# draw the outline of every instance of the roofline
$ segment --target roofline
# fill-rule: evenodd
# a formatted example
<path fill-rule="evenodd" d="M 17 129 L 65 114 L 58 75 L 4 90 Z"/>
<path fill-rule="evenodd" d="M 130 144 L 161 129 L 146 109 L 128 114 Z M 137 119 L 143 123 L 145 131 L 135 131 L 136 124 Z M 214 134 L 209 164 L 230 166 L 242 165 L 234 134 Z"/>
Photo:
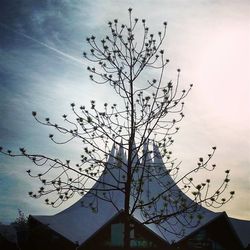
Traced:
<path fill-rule="evenodd" d="M 191 233 L 186 236 L 177 242 L 175 243 L 180 243 L 187 239 L 189 237 L 193 235 L 199 231 L 199 230 L 212 223 L 216 220 L 220 218 L 220 217 L 224 217 L 224 218 L 227 222 L 228 223 L 231 230 L 241 245 L 242 248 L 244 248 L 244 246 L 232 224 L 230 221 L 230 220 L 226 212 L 224 211 L 220 213 L 216 217 L 210 220 L 205 224 L 200 227 L 199 227 Z"/>
<path fill-rule="evenodd" d="M 242 241 L 233 225 L 233 224 L 230 219 L 226 213 L 225 211 L 225 215 L 229 225 L 231 229 L 240 243 L 241 243 L 242 248 L 244 248 L 245 247 Z"/>
<path fill-rule="evenodd" d="M 197 232 L 204 227 L 210 224 L 216 220 L 220 217 L 222 217 L 225 212 L 222 212 L 220 213 L 215 217 L 212 219 L 208 221 L 203 225 L 202 225 L 199 227 L 198 227 L 193 231 L 189 234 L 184 237 L 175 243 L 179 243 L 185 240 L 189 237 L 195 234 L 197 233 L 195 232 Z"/>
<path fill-rule="evenodd" d="M 92 238 L 99 232 L 114 219 L 120 215 L 123 211 L 124 210 L 121 210 L 119 211 L 105 223 L 99 228 L 96 230 L 98 231 L 96 231 L 84 241 L 75 249 L 78 249 L 80 247 L 85 246 L 83 245 Z"/>
<path fill-rule="evenodd" d="M 147 224 L 144 224 L 134 217 L 132 215 L 132 217 L 136 222 L 140 224 L 144 227 L 145 227 L 145 229 L 153 234 L 158 238 L 163 241 L 165 241 L 170 247 L 170 243 L 165 239 L 164 239 L 152 230 L 145 225 Z M 156 223 L 152 223 L 150 224 L 154 224 Z"/>
<path fill-rule="evenodd" d="M 124 210 L 122 209 L 119 211 L 112 217 L 102 226 L 88 238 L 80 245 L 75 249 L 78 249 L 84 246 L 87 242 L 88 241 L 90 240 L 96 235 L 106 226 L 116 218 L 120 215 L 124 213 Z M 146 230 L 151 233 L 162 241 L 164 241 L 169 247 L 170 245 L 170 243 L 166 240 L 162 238 L 156 233 L 146 226 L 141 222 L 133 216 L 131 215 L 130 215 L 132 219 L 133 220 L 137 223 L 143 226 L 145 229 Z"/>
<path fill-rule="evenodd" d="M 51 224 L 47 223 L 49 224 L 45 224 L 40 221 L 32 215 L 29 215 L 29 218 L 31 218 L 38 222 L 50 230 L 61 236 L 63 238 L 67 240 L 73 244 L 76 245 L 78 244 L 75 242 L 74 242 L 60 233 L 55 230 L 49 226 Z M 48 216 L 43 216 L 46 217 Z M 38 214 L 37 216 L 39 216 Z M 49 215 L 48 217 L 50 217 Z"/>

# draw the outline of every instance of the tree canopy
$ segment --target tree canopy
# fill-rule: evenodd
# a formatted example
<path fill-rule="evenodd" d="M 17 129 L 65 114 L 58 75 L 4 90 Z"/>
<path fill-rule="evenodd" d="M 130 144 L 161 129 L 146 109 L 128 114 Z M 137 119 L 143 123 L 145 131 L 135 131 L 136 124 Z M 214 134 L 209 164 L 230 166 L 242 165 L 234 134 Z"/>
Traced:
<path fill-rule="evenodd" d="M 105 103 L 101 105 L 93 99 L 89 105 L 77 107 L 75 103 L 71 103 L 71 108 L 74 119 L 64 115 L 62 124 L 55 123 L 48 118 L 42 119 L 34 110 L 32 114 L 38 123 L 55 129 L 56 134 L 49 134 L 50 140 L 58 144 L 63 144 L 77 139 L 83 152 L 78 163 L 74 166 L 70 160 L 63 160 L 40 154 L 30 154 L 25 148 L 20 148 L 20 154 L 1 148 L 1 153 L 15 157 L 26 157 L 39 168 L 26 171 L 29 175 L 42 183 L 38 191 L 32 191 L 28 194 L 34 198 L 46 197 L 45 202 L 49 205 L 56 207 L 72 197 L 76 193 L 83 195 L 90 193 L 96 198 L 109 202 L 116 206 L 113 194 L 118 192 L 124 196 L 124 211 L 128 216 L 128 220 L 125 224 L 125 246 L 129 246 L 129 218 L 136 210 L 140 210 L 146 224 L 155 223 L 171 232 L 171 227 L 167 227 L 166 221 L 171 218 L 180 221 L 179 216 L 185 218 L 181 222 L 184 227 L 197 225 L 202 218 L 198 215 L 194 215 L 200 204 L 204 203 L 213 207 L 221 206 L 230 200 L 234 194 L 232 190 L 225 199 L 222 195 L 228 186 L 229 178 L 229 170 L 225 172 L 225 177 L 215 190 L 210 191 L 210 178 L 197 183 L 193 178 L 191 174 L 201 170 L 212 171 L 217 167 L 210 162 L 217 147 L 212 147 L 211 152 L 205 157 L 200 157 L 191 171 L 179 176 L 180 163 L 172 157 L 170 147 L 174 142 L 173 137 L 179 130 L 178 125 L 184 117 L 184 100 L 192 88 L 192 84 L 185 89 L 180 89 L 180 69 L 177 69 L 176 80 L 167 81 L 166 72 L 169 62 L 165 54 L 165 41 L 167 33 L 167 22 L 163 23 L 162 30 L 155 34 L 151 33 L 145 19 L 133 18 L 131 7 L 128 11 L 129 15 L 128 24 L 120 24 L 118 19 L 108 22 L 108 33 L 101 38 L 97 38 L 93 35 L 86 39 L 90 50 L 82 55 L 89 63 L 90 80 L 97 84 L 109 84 L 113 90 L 109 98 L 116 94 L 120 99 L 119 103 Z M 161 186 L 161 192 L 145 195 L 146 185 L 157 185 Z M 87 205 L 95 212 L 98 206 L 98 201 Z M 182 193 L 192 193 L 194 199 L 183 198 Z M 108 166 L 107 161 L 113 157 Z M 109 175 L 108 181 L 104 175 Z M 174 231 L 171 233 L 182 233 Z"/>

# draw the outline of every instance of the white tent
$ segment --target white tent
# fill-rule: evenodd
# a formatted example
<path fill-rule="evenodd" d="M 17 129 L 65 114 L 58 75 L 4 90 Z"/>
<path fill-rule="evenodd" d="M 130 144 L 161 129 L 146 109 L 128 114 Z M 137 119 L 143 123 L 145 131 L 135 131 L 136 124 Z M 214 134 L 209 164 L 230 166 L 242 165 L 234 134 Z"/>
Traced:
<path fill-rule="evenodd" d="M 86 241 L 120 211 L 124 208 L 124 193 L 118 190 L 113 190 L 108 192 L 94 191 L 96 189 L 105 188 L 107 184 L 113 185 L 117 185 L 117 180 L 121 181 L 124 176 L 126 157 L 126 153 L 122 145 L 114 145 L 109 156 L 106 167 L 98 180 L 89 192 L 73 205 L 59 213 L 51 216 L 32 216 L 34 219 L 47 226 L 70 241 L 81 245 Z M 144 156 L 139 158 L 138 155 L 134 155 L 134 162 L 140 162 L 140 166 L 134 173 L 134 184 L 141 175 L 141 171 L 145 171 L 144 174 L 150 173 L 152 178 L 146 178 L 143 184 L 143 193 L 140 194 L 139 200 L 149 201 L 153 197 L 155 197 L 163 192 L 167 185 L 171 186 L 171 191 L 160 196 L 157 202 L 159 208 L 165 206 L 164 209 L 168 209 L 169 213 L 174 213 L 176 208 L 171 202 L 171 200 L 182 199 L 188 204 L 194 203 L 189 197 L 185 195 L 175 183 L 168 173 L 161 156 L 158 148 L 154 143 L 152 152 L 148 150 L 148 145 L 144 145 Z M 173 242 L 177 242 L 221 215 L 221 213 L 216 213 L 198 205 L 194 204 L 197 211 L 193 213 L 202 215 L 203 218 L 197 227 L 184 227 L 187 218 L 182 213 L 176 216 L 168 219 L 161 226 L 157 224 L 145 224 L 148 228 L 160 237 L 169 243 Z M 242 224 L 238 220 L 232 219 L 232 223 L 239 235 L 242 242 L 246 245 L 247 241 L 246 235 L 240 232 L 249 229 L 250 232 L 250 223 L 246 222 Z M 133 214 L 134 218 L 142 223 L 145 222 L 145 215 L 140 209 L 136 209 Z M 135 202 L 137 193 L 132 188 L 131 203 Z M 112 203 L 104 200 L 112 198 Z M 97 210 L 90 209 L 94 206 Z M 166 198 L 168 206 L 166 206 Z M 101 197 L 98 200 L 97 196 Z M 242 225 L 245 227 L 242 230 Z"/>

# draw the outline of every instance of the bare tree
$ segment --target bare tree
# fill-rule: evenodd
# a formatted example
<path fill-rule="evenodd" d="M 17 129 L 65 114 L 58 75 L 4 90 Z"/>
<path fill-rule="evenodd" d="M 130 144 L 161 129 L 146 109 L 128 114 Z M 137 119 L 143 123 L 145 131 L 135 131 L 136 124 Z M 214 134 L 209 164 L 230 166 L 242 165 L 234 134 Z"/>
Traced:
<path fill-rule="evenodd" d="M 99 40 L 94 36 L 87 38 L 90 49 L 88 53 L 83 53 L 84 58 L 90 63 L 88 70 L 92 81 L 98 84 L 107 84 L 111 86 L 115 94 L 119 96 L 121 101 L 117 104 L 104 103 L 103 108 L 97 108 L 97 103 L 93 100 L 88 108 L 84 106 L 77 108 L 73 102 L 70 107 L 76 119 L 69 119 L 67 115 L 63 115 L 64 123 L 60 125 L 53 123 L 48 117 L 43 121 L 36 112 L 32 113 L 37 122 L 43 125 L 54 128 L 58 133 L 64 135 L 65 141 L 59 141 L 52 133 L 48 136 L 56 144 L 67 143 L 72 140 L 79 140 L 83 145 L 84 152 L 79 163 L 73 166 L 69 160 L 54 159 L 45 155 L 28 153 L 24 148 L 20 148 L 20 153 L 12 153 L 1 148 L 1 152 L 14 157 L 18 156 L 26 157 L 39 167 L 39 172 L 27 171 L 30 176 L 39 180 L 43 184 L 38 191 L 29 193 L 30 197 L 37 198 L 47 196 L 45 202 L 53 207 L 57 207 L 77 193 L 81 195 L 92 192 L 93 197 L 112 203 L 116 207 L 112 194 L 116 192 L 124 196 L 124 211 L 126 215 L 124 237 L 124 246 L 127 250 L 130 246 L 130 219 L 136 211 L 140 210 L 145 224 L 155 223 L 166 230 L 178 234 L 182 232 L 173 231 L 167 222 L 175 219 L 182 223 L 183 227 L 195 227 L 202 217 L 194 215 L 202 202 L 214 207 L 220 207 L 231 199 L 234 194 L 232 190 L 226 198 L 220 198 L 228 186 L 229 178 L 229 170 L 225 174 L 225 178 L 216 190 L 210 191 L 210 179 L 197 184 L 192 177 L 192 173 L 202 170 L 212 171 L 216 167 L 210 163 L 216 149 L 214 146 L 206 158 L 199 158 L 197 165 L 185 174 L 180 176 L 179 172 L 180 164 L 172 158 L 172 153 L 169 148 L 174 142 L 172 136 L 180 129 L 176 126 L 183 118 L 184 99 L 189 94 L 192 84 L 187 89 L 179 90 L 180 69 L 177 70 L 177 79 L 173 81 L 166 81 L 165 73 L 169 60 L 165 58 L 164 43 L 166 36 L 167 23 L 163 22 L 163 30 L 156 34 L 150 33 L 145 20 L 141 19 L 141 30 L 138 18 L 132 19 L 132 11 L 130 7 L 128 24 L 119 24 L 117 19 L 108 23 L 110 34 Z M 161 185 L 161 192 L 146 194 L 146 185 Z M 193 192 L 193 200 L 184 197 L 181 193 Z M 98 201 L 87 205 L 94 211 L 98 208 Z M 112 180 L 106 180 L 103 171 L 109 175 Z M 111 156 L 114 160 L 107 165 L 107 160 Z M 114 147 L 119 147 L 118 153 L 114 154 Z M 166 168 L 159 167 L 159 160 Z M 93 183 L 99 184 L 92 187 Z M 115 174 L 119 169 L 119 175 Z"/>

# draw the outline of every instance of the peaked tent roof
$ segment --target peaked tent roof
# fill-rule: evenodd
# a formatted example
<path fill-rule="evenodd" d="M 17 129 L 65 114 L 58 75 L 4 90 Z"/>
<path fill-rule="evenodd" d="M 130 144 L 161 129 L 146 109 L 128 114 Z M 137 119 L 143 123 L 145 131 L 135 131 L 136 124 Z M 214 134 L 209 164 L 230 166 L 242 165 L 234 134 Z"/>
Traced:
<path fill-rule="evenodd" d="M 185 194 L 181 190 L 176 184 L 170 175 L 167 171 L 158 147 L 155 143 L 153 146 L 153 155 L 150 163 L 150 159 L 145 166 L 148 170 L 154 177 L 148 180 L 145 186 L 142 199 L 148 201 L 153 197 L 157 196 L 165 190 L 166 186 L 169 187 L 170 192 L 165 193 L 159 198 L 157 206 L 161 208 L 164 207 L 166 199 L 168 205 L 166 208 L 171 215 L 178 211 L 178 208 L 170 201 L 175 201 L 179 199 L 185 200 L 186 204 L 193 204 L 194 202 Z M 199 205 L 196 207 L 197 211 L 196 212 L 190 211 L 189 212 L 193 212 L 194 216 L 199 214 L 203 216 L 201 222 L 198 227 L 184 227 L 187 217 L 182 214 L 176 216 L 176 217 L 168 218 L 162 225 L 166 228 L 170 228 L 170 230 L 166 230 L 162 227 L 158 225 L 154 224 L 150 224 L 146 226 L 163 238 L 169 242 L 176 242 L 180 240 L 185 235 L 192 233 L 197 228 L 202 226 L 211 220 L 219 216 L 221 213 L 214 213 Z M 144 220 L 140 210 L 136 210 L 134 215 L 139 221 L 143 222 Z M 188 212 L 188 217 L 190 215 Z"/>
<path fill-rule="evenodd" d="M 116 214 L 123 209 L 124 199 L 124 194 L 118 190 L 109 191 L 108 194 L 93 192 L 95 188 L 105 187 L 105 183 L 113 185 L 117 184 L 116 179 L 121 180 L 124 176 L 124 164 L 127 161 L 125 151 L 121 143 L 118 150 L 114 144 L 112 149 L 106 166 L 102 174 L 89 192 L 73 205 L 59 213 L 51 216 L 32 216 L 38 221 L 60 234 L 72 242 L 77 243 L 81 245 L 109 221 Z M 188 203 L 193 203 L 193 201 L 180 190 L 168 173 L 164 164 L 158 148 L 154 143 L 153 150 L 153 156 L 146 143 L 144 146 L 144 156 L 140 159 L 138 155 L 134 155 L 134 161 L 140 161 L 141 168 L 135 171 L 134 180 L 139 179 L 141 171 L 145 171 L 152 174 L 153 173 L 154 178 L 148 178 L 143 187 L 143 192 L 140 198 L 146 201 L 154 197 L 163 192 L 164 186 L 162 184 L 171 186 L 171 195 L 168 197 L 169 201 L 182 197 Z M 155 224 L 146 224 L 147 227 L 163 239 L 169 242 L 177 242 L 186 235 L 190 234 L 210 221 L 220 216 L 221 213 L 215 213 L 199 205 L 198 213 L 204 215 L 198 227 L 185 228 L 185 234 L 183 231 L 183 226 L 182 221 L 186 219 L 181 215 L 178 216 L 178 220 L 169 218 L 165 223 L 165 226 L 171 227 L 171 231 L 176 231 L 176 234 L 172 234 Z M 145 219 L 141 211 L 138 209 L 133 213 L 133 217 L 143 223 Z M 94 211 L 90 209 L 91 204 L 98 202 L 98 210 Z M 168 201 L 168 210 L 174 212 L 176 208 Z M 163 197 L 159 197 L 158 202 L 158 206 L 162 206 L 164 201 Z M 113 204 L 106 201 L 107 195 L 112 198 Z M 135 199 L 132 189 L 132 193 L 131 202 Z M 104 199 L 97 199 L 96 194 L 100 197 Z M 149 152 L 145 154 L 146 150 Z"/>
<path fill-rule="evenodd" d="M 109 220 L 117 213 L 117 209 L 110 203 L 102 200 L 97 200 L 94 194 L 90 191 L 74 204 L 73 205 L 57 214 L 50 216 L 31 216 L 43 224 L 47 225 L 50 228 L 74 243 L 82 244 L 90 237 Z M 92 189 L 103 186 L 102 181 L 113 185 L 114 179 L 113 175 L 118 178 L 121 173 L 121 168 L 114 168 L 115 159 L 113 156 L 119 154 L 122 159 L 126 157 L 125 156 L 123 148 L 121 146 L 117 151 L 113 145 L 107 165 L 105 169 L 99 179 L 101 181 L 95 183 Z M 124 198 L 121 192 L 115 191 L 111 191 L 110 194 L 116 205 L 119 210 L 123 208 L 122 203 Z M 98 210 L 94 211 L 90 209 L 89 205 L 94 202 L 98 202 Z"/>

